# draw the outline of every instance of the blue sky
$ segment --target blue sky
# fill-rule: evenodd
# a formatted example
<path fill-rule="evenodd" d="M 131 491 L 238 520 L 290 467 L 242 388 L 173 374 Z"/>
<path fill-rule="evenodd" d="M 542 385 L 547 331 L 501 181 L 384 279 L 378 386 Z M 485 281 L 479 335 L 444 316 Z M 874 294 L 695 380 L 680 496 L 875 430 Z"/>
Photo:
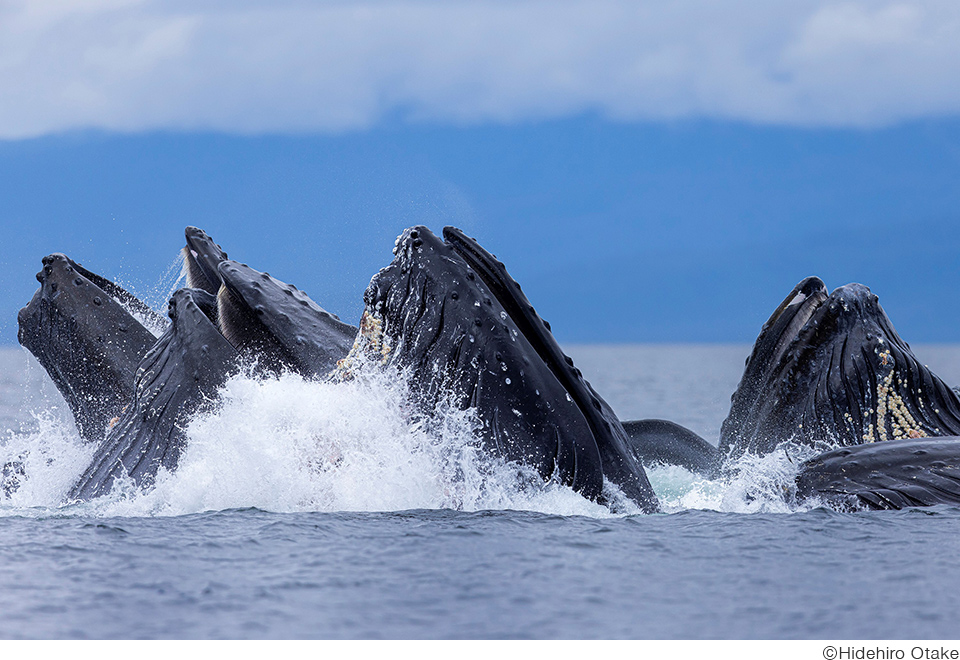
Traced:
<path fill-rule="evenodd" d="M 0 9 L 0 344 L 16 342 L 16 310 L 31 298 L 42 255 L 59 250 L 160 305 L 163 275 L 174 260 L 186 224 L 204 227 L 236 258 L 302 287 L 322 305 L 355 323 L 369 276 L 389 262 L 393 239 L 405 226 L 458 224 L 501 257 L 563 341 L 753 341 L 764 319 L 801 277 L 819 274 L 830 288 L 855 280 L 871 286 L 908 342 L 960 342 L 960 185 L 960 7 L 948 2 L 706 2 L 477 2 L 165 3 L 109 0 L 94 3 L 10 2 Z"/>

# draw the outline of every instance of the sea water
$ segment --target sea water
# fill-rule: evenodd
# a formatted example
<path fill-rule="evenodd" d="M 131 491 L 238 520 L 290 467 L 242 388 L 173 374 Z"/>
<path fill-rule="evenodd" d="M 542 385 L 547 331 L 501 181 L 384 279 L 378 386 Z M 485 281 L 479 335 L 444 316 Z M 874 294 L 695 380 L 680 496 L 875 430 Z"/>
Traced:
<path fill-rule="evenodd" d="M 405 404 L 403 384 L 370 374 L 342 384 L 313 383 L 291 376 L 262 380 L 239 374 L 221 391 L 218 409 L 194 419 L 186 430 L 190 441 L 176 473 L 160 473 L 155 488 L 145 494 L 123 487 L 99 501 L 61 507 L 62 498 L 93 453 L 77 437 L 68 409 L 39 365 L 21 349 L 0 349 L 0 460 L 24 463 L 16 490 L 0 499 L 0 638 L 957 638 L 960 603 L 960 509 L 945 507 L 889 512 L 836 513 L 789 497 L 800 456 L 778 454 L 741 462 L 733 479 L 711 482 L 674 467 L 649 471 L 666 513 L 645 516 L 623 500 L 611 509 L 586 500 L 567 488 L 543 485 L 528 469 L 491 459 L 478 445 L 471 414 L 452 410 L 432 424 L 417 421 Z M 749 346 L 570 346 L 568 352 L 623 419 L 659 417 L 679 422 L 715 442 Z M 960 383 L 960 346 L 918 347 L 916 353 L 949 383 Z"/>

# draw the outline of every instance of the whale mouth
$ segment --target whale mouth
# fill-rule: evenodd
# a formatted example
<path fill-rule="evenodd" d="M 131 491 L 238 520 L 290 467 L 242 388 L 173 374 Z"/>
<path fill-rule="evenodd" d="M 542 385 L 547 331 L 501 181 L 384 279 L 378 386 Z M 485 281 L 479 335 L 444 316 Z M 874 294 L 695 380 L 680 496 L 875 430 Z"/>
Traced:
<path fill-rule="evenodd" d="M 35 275 L 40 286 L 31 301 L 18 311 L 19 337 L 20 343 L 33 350 L 32 345 L 38 339 L 37 334 L 41 332 L 48 334 L 51 325 L 68 323 L 76 332 L 81 328 L 90 328 L 91 333 L 96 332 L 100 342 L 105 341 L 105 333 L 125 333 L 143 328 L 137 317 L 159 326 L 166 323 L 161 316 L 137 298 L 115 283 L 84 268 L 62 253 L 55 253 L 42 258 L 42 270 Z"/>
<path fill-rule="evenodd" d="M 785 327 L 776 344 L 771 362 L 776 365 L 794 342 L 798 340 L 802 332 L 828 299 L 825 286 L 810 293 L 798 293 L 790 303 L 785 311 L 778 320 L 778 325 L 785 322 Z"/>
<path fill-rule="evenodd" d="M 204 231 L 196 227 L 188 226 L 185 230 L 186 245 L 182 250 L 184 261 L 183 270 L 189 288 L 200 289 L 216 296 L 222 281 L 218 271 L 219 264 L 228 258 L 227 253 Z"/>
<path fill-rule="evenodd" d="M 583 387 L 581 373 L 573 367 L 573 363 L 559 348 L 552 336 L 550 325 L 538 316 L 524 296 L 518 283 L 510 278 L 502 264 L 481 248 L 477 242 L 455 227 L 445 227 L 443 231 L 444 240 L 478 275 L 530 343 L 540 358 L 561 384 L 580 409 L 595 435 L 600 436 L 604 423 L 597 414 L 601 406 L 599 398 L 592 392 Z"/>
<path fill-rule="evenodd" d="M 277 336 L 268 329 L 262 320 L 266 311 L 263 304 L 249 299 L 261 285 L 255 275 L 262 275 L 244 264 L 225 260 L 220 263 L 218 271 L 221 282 L 217 292 L 217 315 L 219 330 L 229 343 L 243 355 L 257 360 L 259 366 L 268 372 L 279 373 L 284 370 L 284 365 L 292 363 L 292 358 Z"/>
<path fill-rule="evenodd" d="M 276 373 L 291 370 L 305 377 L 324 377 L 346 356 L 357 335 L 357 329 L 322 308 L 302 291 L 265 273 L 229 259 L 223 259 L 217 268 L 221 283 L 216 296 L 219 328 L 224 337 L 245 356 L 254 358 L 264 371 Z"/>
<path fill-rule="evenodd" d="M 763 361 L 757 367 L 768 374 L 779 365 L 783 358 L 799 339 L 804 330 L 829 297 L 825 284 L 818 277 L 808 277 L 801 281 L 774 312 L 765 324 L 757 341 L 753 354 L 749 359 Z"/>
<path fill-rule="evenodd" d="M 41 298 L 49 302 L 59 299 L 61 292 L 70 287 L 69 304 L 78 304 L 101 306 L 109 300 L 119 305 L 132 315 L 155 327 L 162 327 L 167 323 L 163 317 L 127 290 L 110 280 L 88 270 L 62 253 L 54 253 L 42 258 L 42 270 L 35 275 L 41 286 L 37 293 L 39 297 L 34 299 L 18 312 L 18 320 L 27 320 L 30 315 L 29 309 Z"/>

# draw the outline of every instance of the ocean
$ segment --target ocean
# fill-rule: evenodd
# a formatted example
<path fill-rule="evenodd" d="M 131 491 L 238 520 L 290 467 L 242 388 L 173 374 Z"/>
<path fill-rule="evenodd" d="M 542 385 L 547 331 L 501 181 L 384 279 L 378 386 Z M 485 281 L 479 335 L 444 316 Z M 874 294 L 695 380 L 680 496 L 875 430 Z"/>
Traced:
<path fill-rule="evenodd" d="M 0 349 L 0 463 L 19 459 L 26 466 L 12 495 L 0 495 L 0 638 L 402 638 L 679 638 L 950 639 L 960 637 L 956 614 L 960 607 L 960 509 L 948 507 L 887 512 L 838 513 L 789 497 L 799 457 L 779 454 L 744 462 L 730 481 L 709 482 L 676 467 L 649 471 L 665 513 L 649 516 L 621 507 L 614 512 L 559 486 L 541 486 L 524 468 L 491 460 L 475 443 L 470 416 L 454 411 L 429 429 L 410 420 L 403 402 L 403 385 L 372 377 L 338 385 L 306 382 L 291 376 L 263 381 L 240 375 L 226 385 L 217 410 L 190 422 L 189 442 L 177 473 L 161 475 L 150 493 L 123 489 L 100 501 L 61 507 L 62 498 L 93 452 L 77 438 L 67 408 L 40 366 L 21 348 Z M 586 376 L 623 419 L 670 418 L 715 442 L 750 347 L 699 345 L 566 346 Z M 960 346 L 918 346 L 915 353 L 948 383 L 960 383 Z"/>

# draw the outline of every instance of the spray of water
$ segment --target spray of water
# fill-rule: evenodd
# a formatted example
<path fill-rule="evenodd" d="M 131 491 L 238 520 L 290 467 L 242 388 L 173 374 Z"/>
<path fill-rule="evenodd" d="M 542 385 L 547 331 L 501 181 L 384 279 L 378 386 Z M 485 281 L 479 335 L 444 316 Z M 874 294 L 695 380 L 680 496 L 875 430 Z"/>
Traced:
<path fill-rule="evenodd" d="M 688 509 L 702 509 L 738 513 L 784 513 L 807 510 L 818 505 L 816 501 L 797 502 L 794 483 L 801 464 L 818 453 L 816 449 L 786 444 L 768 454 L 760 456 L 748 453 L 728 462 L 717 479 L 707 479 L 677 466 L 657 466 L 647 472 L 666 512 L 673 512 Z"/>
<path fill-rule="evenodd" d="M 562 515 L 605 517 L 640 512 L 610 484 L 605 493 L 612 505 L 602 506 L 556 484 L 547 484 L 531 469 L 493 458 L 479 446 L 475 415 L 450 407 L 430 419 L 413 412 L 403 380 L 362 365 L 349 382 L 308 381 L 291 374 L 265 379 L 246 373 L 235 376 L 224 387 L 213 410 L 193 419 L 187 428 L 188 444 L 176 473 L 160 471 L 154 487 L 143 492 L 121 481 L 109 495 L 96 501 L 60 506 L 66 492 L 94 454 L 61 419 L 40 414 L 35 432 L 10 436 L 0 449 L 9 493 L 0 496 L 0 512 L 12 515 L 40 514 L 114 516 L 179 515 L 203 511 L 251 507 L 278 512 L 311 511 L 389 511 L 419 509 L 494 510 L 519 509 Z M 806 458 L 795 451 L 778 451 L 762 457 L 747 455 L 731 463 L 722 479 L 706 480 L 678 467 L 655 467 L 648 472 L 666 513 L 697 508 L 742 513 L 797 511 L 790 492 L 799 462 Z"/>
<path fill-rule="evenodd" d="M 386 511 L 445 508 L 461 510 L 519 509 L 566 515 L 611 516 L 612 510 L 585 499 L 567 487 L 544 483 L 534 470 L 497 459 L 481 449 L 474 415 L 451 407 L 428 419 L 415 413 L 409 404 L 404 380 L 362 366 L 351 381 L 341 382 L 311 382 L 291 374 L 264 379 L 246 373 L 233 377 L 220 393 L 214 411 L 195 417 L 187 428 L 188 444 L 175 473 L 161 471 L 153 488 L 143 492 L 122 481 L 104 499 L 58 508 L 66 491 L 91 459 L 93 448 L 82 444 L 77 435 L 53 419 L 44 422 L 38 432 L 13 438 L 3 448 L 3 460 L 14 461 L 26 453 L 16 489 L 2 499 L 2 510 L 12 515 L 31 507 L 63 514 L 110 516 L 178 515 L 202 511 L 249 507 L 279 512 L 304 511 Z M 636 507 L 621 501 L 616 511 L 636 514 Z"/>
<path fill-rule="evenodd" d="M 204 511 L 251 507 L 278 512 L 309 511 L 391 511 L 415 509 L 497 510 L 520 509 L 554 514 L 601 517 L 637 514 L 640 510 L 609 483 L 603 490 L 608 507 L 589 501 L 567 487 L 546 483 L 529 468 L 494 458 L 480 446 L 476 416 L 450 405 L 431 418 L 418 415 L 409 403 L 406 381 L 370 365 L 356 364 L 350 381 L 308 381 L 291 374 L 265 379 L 248 370 L 230 379 L 209 411 L 192 419 L 186 430 L 188 442 L 176 472 L 160 472 L 153 487 L 144 491 L 120 480 L 110 494 L 95 501 L 63 505 L 64 497 L 91 460 L 96 447 L 82 442 L 69 420 L 46 401 L 26 429 L 0 438 L 0 515 L 68 515 L 121 516 L 180 515 Z M 677 467 L 655 467 L 648 472 L 666 513 L 693 508 L 747 513 L 798 510 L 789 493 L 799 464 L 807 456 L 781 451 L 763 457 L 745 456 L 731 463 L 723 478 L 708 481 Z M 182 283 L 182 256 L 177 256 L 156 289 L 165 301 Z"/>
<path fill-rule="evenodd" d="M 186 285 L 185 257 L 182 252 L 178 252 L 176 257 L 165 270 L 155 285 L 145 292 L 138 291 L 137 287 L 131 283 L 117 282 L 139 298 L 150 308 L 160 314 L 159 319 L 146 316 L 136 309 L 121 303 L 128 312 L 149 331 L 159 338 L 166 328 L 165 319 L 167 302 L 177 290 Z"/>
<path fill-rule="evenodd" d="M 83 443 L 72 424 L 52 410 L 34 414 L 33 430 L 26 433 L 15 433 L 11 431 L 0 445 L 0 462 L 2 474 L 0 481 L 0 514 L 21 515 L 32 510 L 40 512 L 56 508 L 63 499 L 81 472 L 92 460 L 95 447 Z"/>

